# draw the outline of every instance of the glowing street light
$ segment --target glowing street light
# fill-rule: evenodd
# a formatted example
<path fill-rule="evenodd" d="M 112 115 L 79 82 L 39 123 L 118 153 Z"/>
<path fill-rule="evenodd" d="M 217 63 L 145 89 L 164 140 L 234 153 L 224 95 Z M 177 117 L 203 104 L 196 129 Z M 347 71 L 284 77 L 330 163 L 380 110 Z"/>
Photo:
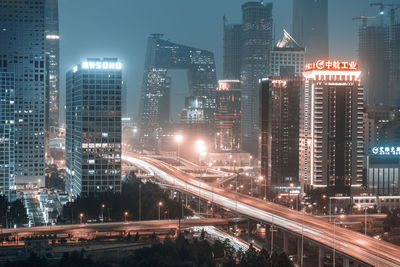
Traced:
<path fill-rule="evenodd" d="M 174 136 L 174 139 L 177 144 L 177 156 L 179 163 L 180 161 L 180 144 L 182 143 L 184 139 L 182 135 L 178 134 Z"/>
<path fill-rule="evenodd" d="M 196 141 L 196 147 L 195 147 L 197 154 L 198 152 L 199 158 L 200 166 L 201 168 L 201 156 L 204 155 L 202 156 L 206 155 L 207 148 L 204 141 L 200 139 Z"/>
<path fill-rule="evenodd" d="M 80 224 L 82 224 L 82 219 L 84 215 L 83 213 L 80 213 Z"/>
<path fill-rule="evenodd" d="M 127 221 L 127 217 L 128 213 L 127 211 L 124 212 L 125 222 Z"/>
<path fill-rule="evenodd" d="M 102 204 L 101 207 L 101 214 L 102 222 L 104 222 L 104 216 L 103 209 L 105 208 L 105 204 Z"/>
<path fill-rule="evenodd" d="M 265 185 L 264 195 L 264 199 L 266 202 L 267 198 L 267 179 L 265 178 L 261 175 L 259 177 L 260 183 L 264 180 L 265 180 L 265 184 L 264 187 Z"/>
<path fill-rule="evenodd" d="M 159 214 L 158 220 L 162 219 L 161 218 L 161 206 L 164 204 L 160 201 L 158 204 L 158 208 Z"/>

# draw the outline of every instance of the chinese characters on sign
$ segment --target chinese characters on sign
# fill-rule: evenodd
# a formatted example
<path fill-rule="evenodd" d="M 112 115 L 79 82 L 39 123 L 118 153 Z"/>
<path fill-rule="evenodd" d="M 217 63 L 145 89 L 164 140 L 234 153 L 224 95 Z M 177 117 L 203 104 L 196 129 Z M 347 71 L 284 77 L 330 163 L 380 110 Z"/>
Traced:
<path fill-rule="evenodd" d="M 305 71 L 318 70 L 328 70 L 347 71 L 358 71 L 358 65 L 356 62 L 352 61 L 336 61 L 322 60 L 318 60 L 318 61 L 306 64 L 305 69 L 307 70 Z"/>
<path fill-rule="evenodd" d="M 372 153 L 373 155 L 386 156 L 396 156 L 400 155 L 400 147 L 373 147 L 372 149 Z"/>

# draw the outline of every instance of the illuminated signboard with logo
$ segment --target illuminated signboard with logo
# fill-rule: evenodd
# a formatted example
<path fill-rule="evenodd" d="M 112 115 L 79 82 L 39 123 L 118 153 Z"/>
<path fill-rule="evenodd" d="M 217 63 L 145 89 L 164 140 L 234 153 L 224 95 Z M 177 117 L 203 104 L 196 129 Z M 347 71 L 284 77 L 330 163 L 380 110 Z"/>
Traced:
<path fill-rule="evenodd" d="M 93 61 L 88 61 L 90 62 L 82 62 L 82 69 L 113 69 L 118 70 L 122 69 L 122 64 L 119 62 L 109 62 L 101 61 L 97 62 Z"/>
<path fill-rule="evenodd" d="M 400 156 L 400 147 L 374 147 L 371 149 L 372 155 L 381 156 Z"/>
<path fill-rule="evenodd" d="M 305 69 L 306 71 L 319 70 L 340 71 L 357 71 L 360 69 L 359 68 L 357 63 L 353 61 L 336 61 L 322 60 L 318 60 L 318 61 L 306 64 Z"/>

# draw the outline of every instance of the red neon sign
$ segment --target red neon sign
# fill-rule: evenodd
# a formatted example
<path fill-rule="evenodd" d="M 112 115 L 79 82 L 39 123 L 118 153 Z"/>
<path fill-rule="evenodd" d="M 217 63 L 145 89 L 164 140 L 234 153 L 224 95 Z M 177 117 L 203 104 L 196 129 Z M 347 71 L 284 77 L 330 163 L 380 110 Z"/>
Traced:
<path fill-rule="evenodd" d="M 318 61 L 306 64 L 305 69 L 306 71 L 319 70 L 328 70 L 347 71 L 358 71 L 359 67 L 357 63 L 353 61 L 336 61 L 322 60 L 318 60 Z"/>

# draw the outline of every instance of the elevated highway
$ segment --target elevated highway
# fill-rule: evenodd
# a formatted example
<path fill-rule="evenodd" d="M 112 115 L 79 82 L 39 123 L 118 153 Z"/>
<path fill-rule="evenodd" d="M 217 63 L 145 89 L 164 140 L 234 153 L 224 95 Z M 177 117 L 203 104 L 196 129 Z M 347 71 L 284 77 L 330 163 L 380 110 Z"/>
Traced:
<path fill-rule="evenodd" d="M 180 223 L 180 228 L 188 228 L 198 226 L 210 226 L 227 225 L 230 221 L 227 219 L 201 218 L 203 219 L 187 219 L 179 221 L 180 220 L 163 220 L 141 221 L 114 222 L 110 223 L 90 223 L 46 226 L 30 227 L 13 228 L 1 229 L 1 235 L 18 235 L 19 237 L 38 236 L 42 235 L 65 234 L 90 233 L 97 232 L 129 232 L 146 231 L 169 230 L 178 229 Z"/>
<path fill-rule="evenodd" d="M 125 155 L 123 159 L 146 170 L 160 180 L 173 186 L 177 189 L 210 201 L 250 218 L 264 223 L 273 224 L 279 228 L 290 233 L 307 239 L 316 244 L 321 248 L 331 250 L 335 247 L 336 253 L 344 257 L 345 266 L 349 266 L 348 264 L 350 260 L 356 264 L 360 264 L 370 266 L 400 266 L 400 248 L 392 244 L 377 240 L 371 237 L 327 223 L 315 217 L 269 202 L 234 192 L 228 191 L 219 187 L 215 187 L 184 173 L 173 167 L 157 160 L 133 155 Z"/>

